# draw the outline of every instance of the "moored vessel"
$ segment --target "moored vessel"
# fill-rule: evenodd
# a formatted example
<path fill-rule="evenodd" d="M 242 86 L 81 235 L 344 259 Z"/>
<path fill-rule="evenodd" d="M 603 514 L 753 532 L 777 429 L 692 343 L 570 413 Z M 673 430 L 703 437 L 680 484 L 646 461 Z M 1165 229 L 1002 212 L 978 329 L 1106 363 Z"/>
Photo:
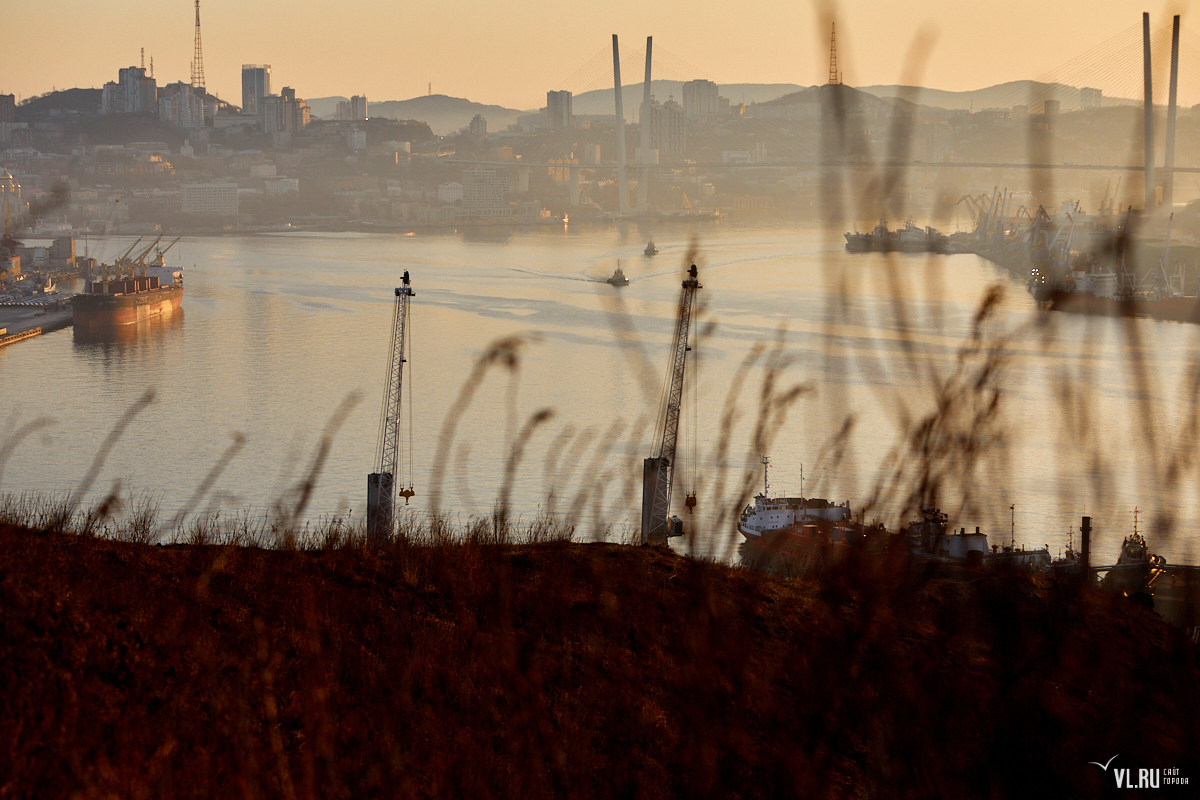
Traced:
<path fill-rule="evenodd" d="M 749 540 L 780 532 L 790 532 L 800 535 L 812 536 L 819 532 L 826 532 L 831 541 L 844 540 L 844 526 L 852 520 L 849 503 L 838 504 L 825 499 L 815 498 L 798 497 L 770 496 L 768 475 L 769 461 L 765 456 L 762 460 L 764 471 L 764 490 L 753 498 L 754 502 L 746 506 L 739 515 L 738 531 Z"/>
<path fill-rule="evenodd" d="M 164 249 L 156 249 L 162 236 L 135 258 L 130 258 L 133 247 L 111 265 L 101 265 L 99 277 L 89 273 L 82 292 L 73 298 L 73 323 L 76 327 L 98 328 L 128 325 L 154 318 L 169 316 L 179 309 L 183 295 L 183 272 L 181 268 L 168 268 L 165 264 L 165 254 L 179 239 Z M 156 250 L 154 258 L 146 262 L 151 250 Z"/>

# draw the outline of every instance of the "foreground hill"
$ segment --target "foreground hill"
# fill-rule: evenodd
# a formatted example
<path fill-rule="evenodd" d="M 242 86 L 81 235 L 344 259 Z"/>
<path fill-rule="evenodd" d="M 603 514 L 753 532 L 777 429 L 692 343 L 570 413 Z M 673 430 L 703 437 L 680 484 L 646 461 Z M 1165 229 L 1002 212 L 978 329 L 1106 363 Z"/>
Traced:
<path fill-rule="evenodd" d="M 1200 781 L 1200 683 L 1194 645 L 1152 613 L 1116 596 L 998 576 L 920 575 L 887 559 L 845 563 L 811 580 L 788 580 L 680 557 L 666 550 L 559 542 L 519 547 L 477 544 L 308 552 L 193 546 L 156 547 L 0 528 L 0 797 L 356 797 L 369 796 L 655 797 L 1098 796 L 1113 776 L 1088 763 L 1118 756 L 1113 768 L 1173 767 Z"/>

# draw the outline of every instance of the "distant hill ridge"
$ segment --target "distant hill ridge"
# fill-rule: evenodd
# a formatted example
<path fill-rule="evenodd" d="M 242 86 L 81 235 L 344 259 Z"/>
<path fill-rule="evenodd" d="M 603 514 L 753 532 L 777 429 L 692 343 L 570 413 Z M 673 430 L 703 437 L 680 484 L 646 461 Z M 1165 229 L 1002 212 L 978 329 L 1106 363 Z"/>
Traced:
<path fill-rule="evenodd" d="M 476 114 L 482 114 L 491 130 L 501 130 L 516 122 L 518 117 L 527 112 L 495 105 L 482 104 L 465 99 L 438 94 L 414 97 L 408 100 L 369 102 L 368 115 L 401 120 L 410 119 L 426 122 L 435 135 L 447 135 L 467 126 Z M 346 102 L 347 98 L 336 96 L 306 100 L 313 114 L 324 119 L 334 119 L 338 102 Z"/>
<path fill-rule="evenodd" d="M 957 91 L 897 85 L 879 85 L 848 87 L 888 102 L 904 100 L 930 108 L 979 111 L 990 108 L 1007 109 L 1024 104 L 1033 113 L 1041 113 L 1047 100 L 1059 101 L 1062 112 L 1077 111 L 1082 107 L 1081 87 L 1021 79 L 975 90 Z M 401 120 L 410 119 L 427 123 L 436 135 L 448 135 L 466 127 L 475 114 L 482 114 L 493 131 L 504 130 L 524 114 L 536 113 L 538 109 L 521 110 L 438 94 L 407 99 L 370 102 L 370 115 Z M 742 83 L 738 84 L 718 84 L 720 96 L 727 98 L 731 105 L 810 103 L 817 96 L 804 94 L 821 86 L 806 87 L 790 83 Z M 73 88 L 51 92 L 25 100 L 18 107 L 18 120 L 30 121 L 54 110 L 93 114 L 99 110 L 101 89 Z M 586 91 L 573 96 L 573 113 L 578 116 L 605 116 L 614 114 L 613 90 L 609 88 Z M 627 122 L 636 122 L 643 94 L 643 85 L 639 82 L 622 86 L 623 110 Z M 653 80 L 651 86 L 652 94 L 660 103 L 672 98 L 681 103 L 683 80 Z M 344 95 L 307 99 L 313 115 L 325 119 L 334 119 L 339 102 L 348 101 Z M 1103 96 L 1104 107 L 1138 104 L 1137 99 Z"/>

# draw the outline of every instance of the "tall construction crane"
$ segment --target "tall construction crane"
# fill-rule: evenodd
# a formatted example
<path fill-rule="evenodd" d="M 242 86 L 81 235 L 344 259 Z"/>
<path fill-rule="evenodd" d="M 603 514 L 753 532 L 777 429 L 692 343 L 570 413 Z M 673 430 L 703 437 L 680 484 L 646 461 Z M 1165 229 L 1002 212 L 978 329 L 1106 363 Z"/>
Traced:
<path fill-rule="evenodd" d="M 687 344 L 695 295 L 700 286 L 696 265 L 692 264 L 682 285 L 678 316 L 672 346 L 661 441 L 656 454 L 644 460 L 641 544 L 666 544 L 668 537 L 683 535 L 682 520 L 670 517 L 670 506 L 687 352 L 692 348 Z M 695 499 L 689 495 L 689 508 Z"/>
<path fill-rule="evenodd" d="M 395 289 L 395 302 L 393 322 L 393 333 L 388 378 L 381 417 L 378 445 L 378 471 L 368 475 L 367 530 L 369 541 L 376 546 L 385 543 L 392 533 L 394 524 L 394 496 L 404 497 L 406 503 L 414 494 L 410 473 L 407 487 L 398 477 L 401 431 L 401 393 L 406 347 L 406 334 L 409 300 L 414 294 L 410 284 L 409 271 L 403 273 L 401 286 Z M 395 493 L 397 483 L 402 487 Z"/>

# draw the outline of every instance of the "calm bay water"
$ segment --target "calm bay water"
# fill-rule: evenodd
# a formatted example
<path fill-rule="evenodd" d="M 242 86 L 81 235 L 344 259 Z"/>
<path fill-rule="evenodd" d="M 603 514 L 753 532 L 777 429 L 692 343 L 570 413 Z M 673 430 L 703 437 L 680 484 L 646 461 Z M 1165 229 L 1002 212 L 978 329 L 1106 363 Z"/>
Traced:
<path fill-rule="evenodd" d="M 373 471 L 394 298 L 401 271 L 410 270 L 415 288 L 405 402 L 411 409 L 412 506 L 422 512 L 435 502 L 461 519 L 489 512 L 503 488 L 514 441 L 533 413 L 549 407 L 555 414 L 535 430 L 512 474 L 512 510 L 527 517 L 542 509 L 574 515 L 583 537 L 617 536 L 637 523 L 642 458 L 648 455 L 691 231 L 683 227 L 644 231 L 631 227 L 480 231 L 417 235 L 289 234 L 184 239 L 168 257 L 187 271 L 183 315 L 111 337 L 88 340 L 67 329 L 0 350 L 0 435 L 44 414 L 55 424 L 21 445 L 4 469 L 0 492 L 66 493 L 76 487 L 118 417 L 149 388 L 157 393 L 110 454 L 95 491 L 113 484 L 158 495 L 167 514 L 183 506 L 239 432 L 247 442 L 200 505 L 201 510 L 264 509 L 283 498 L 309 468 L 322 433 L 346 398 L 359 399 L 337 428 L 310 507 L 310 515 L 363 512 L 366 473 Z M 1011 332 L 1002 380 L 1003 451 L 990 448 L 971 475 L 954 468 L 944 505 L 956 527 L 980 527 L 994 543 L 1007 542 L 1015 503 L 1016 541 L 1060 550 L 1084 513 L 1101 535 L 1097 559 L 1113 558 L 1138 506 L 1153 549 L 1176 561 L 1194 561 L 1197 482 L 1193 432 L 1185 432 L 1197 398 L 1185 376 L 1200 352 L 1197 327 L 1145 320 L 1121 321 L 1054 315 L 1044 331 L 1028 294 L 1002 271 L 975 256 L 846 255 L 839 237 L 820 230 L 726 225 L 698 228 L 703 338 L 693 353 L 680 453 L 695 449 L 697 549 L 719 555 L 741 539 L 713 516 L 738 502 L 728 485 L 719 503 L 714 482 L 723 408 L 739 367 L 758 344 L 779 342 L 784 381 L 808 387 L 781 423 L 769 425 L 772 490 L 789 493 L 804 492 L 866 507 L 893 457 L 903 422 L 929 414 L 972 326 L 973 315 L 990 285 L 1009 287 L 999 307 L 1000 328 Z M 728 438 L 733 471 L 753 470 L 754 490 L 762 487 L 753 432 L 764 358 L 747 377 Z M 498 339 L 517 336 L 522 340 L 516 369 L 486 369 L 451 435 L 444 423 L 483 352 Z M 851 416 L 844 459 L 834 460 L 829 443 Z M 619 261 L 632 283 L 620 290 L 603 283 Z M 865 514 L 895 524 L 899 510 L 882 505 Z M 652 259 L 640 254 L 650 232 L 662 252 Z M 1154 532 L 1152 519 L 1173 519 L 1174 535 Z M 974 512 L 957 511 L 964 489 L 976 499 Z M 1166 483 L 1166 464 L 1181 465 L 1177 484 Z M 1063 391 L 1076 397 L 1064 412 Z"/>

